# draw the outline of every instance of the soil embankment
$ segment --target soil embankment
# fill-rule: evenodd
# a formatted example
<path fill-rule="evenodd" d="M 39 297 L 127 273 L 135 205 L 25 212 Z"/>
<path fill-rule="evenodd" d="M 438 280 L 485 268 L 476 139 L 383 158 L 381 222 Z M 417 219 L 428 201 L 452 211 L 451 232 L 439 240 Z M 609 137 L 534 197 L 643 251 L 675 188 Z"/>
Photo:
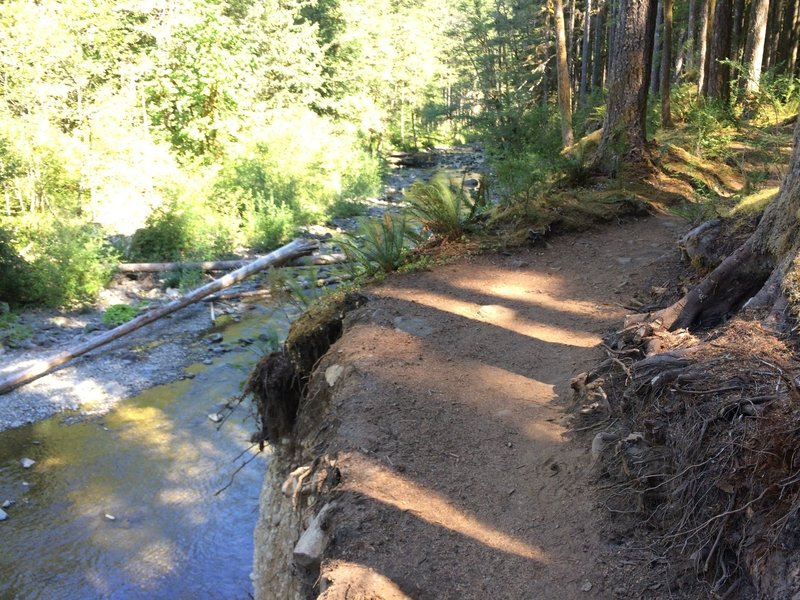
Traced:
<path fill-rule="evenodd" d="M 614 558 L 615 547 L 600 535 L 601 514 L 591 486 L 588 447 L 573 440 L 568 430 L 569 379 L 598 359 L 602 335 L 621 321 L 630 292 L 657 273 L 660 258 L 673 251 L 682 223 L 661 217 L 633 221 L 582 236 L 557 238 L 549 248 L 465 258 L 428 272 L 396 277 L 370 290 L 371 302 L 348 315 L 344 335 L 318 364 L 299 414 L 292 446 L 286 445 L 272 461 L 263 496 L 261 520 L 256 535 L 255 585 L 257 598 L 300 598 L 321 593 L 323 598 L 583 598 L 638 597 L 641 592 Z"/>

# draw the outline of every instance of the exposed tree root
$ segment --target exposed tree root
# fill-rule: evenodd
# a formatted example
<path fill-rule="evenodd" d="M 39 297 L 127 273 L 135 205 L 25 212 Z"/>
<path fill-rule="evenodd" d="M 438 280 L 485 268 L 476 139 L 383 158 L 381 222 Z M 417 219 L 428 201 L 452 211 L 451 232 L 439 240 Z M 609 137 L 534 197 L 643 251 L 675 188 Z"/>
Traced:
<path fill-rule="evenodd" d="M 790 348 L 757 322 L 736 317 L 718 332 L 701 340 L 685 332 L 667 332 L 658 323 L 634 322 L 607 340 L 607 359 L 593 373 L 583 374 L 574 390 L 589 401 L 593 382 L 601 382 L 609 416 L 616 417 L 615 426 L 597 434 L 592 448 L 602 478 L 615 482 L 604 503 L 613 514 L 636 514 L 663 533 L 658 551 L 668 558 L 675 576 L 686 575 L 706 580 L 716 598 L 734 589 L 742 593 L 749 587 L 761 598 L 788 598 L 800 593 L 800 528 L 796 523 L 800 508 L 800 398 L 796 382 L 800 367 Z M 665 352 L 648 355 L 647 344 L 660 334 Z M 578 411 L 579 418 L 587 422 L 600 420 L 597 413 Z"/>

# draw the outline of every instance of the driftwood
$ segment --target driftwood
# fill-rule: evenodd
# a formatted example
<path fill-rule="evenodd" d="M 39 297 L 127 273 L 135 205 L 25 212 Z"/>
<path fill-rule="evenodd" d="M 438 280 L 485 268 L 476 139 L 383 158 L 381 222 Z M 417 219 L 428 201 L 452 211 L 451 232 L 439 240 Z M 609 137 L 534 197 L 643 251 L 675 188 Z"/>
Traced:
<path fill-rule="evenodd" d="M 275 291 L 284 292 L 291 292 L 295 290 L 297 286 L 285 285 L 275 289 L 257 289 L 251 290 L 235 289 L 225 292 L 221 292 L 205 298 L 204 301 L 210 302 L 219 301 L 225 301 L 239 299 L 249 299 L 270 297 Z M 304 282 L 298 286 L 303 289 L 320 288 L 339 284 L 352 279 L 352 275 L 343 275 L 317 279 L 313 282 Z"/>
<path fill-rule="evenodd" d="M 6 393 L 49 373 L 59 366 L 94 349 L 106 344 L 167 315 L 175 312 L 208 296 L 239 282 L 264 269 L 273 266 L 279 266 L 298 257 L 309 254 L 318 247 L 317 241 L 295 240 L 289 244 L 193 291 L 182 298 L 146 313 L 116 328 L 94 337 L 81 344 L 59 354 L 49 360 L 41 361 L 20 372 L 13 374 L 0 382 L 0 394 Z"/>
<path fill-rule="evenodd" d="M 252 263 L 252 260 L 231 260 L 227 261 L 185 262 L 141 263 L 123 263 L 116 266 L 116 271 L 122 273 L 139 273 L 177 271 L 183 269 L 196 269 L 204 271 L 226 271 L 238 269 Z M 284 266 L 318 266 L 343 263 L 348 260 L 345 254 L 340 253 L 303 256 L 287 262 Z"/>

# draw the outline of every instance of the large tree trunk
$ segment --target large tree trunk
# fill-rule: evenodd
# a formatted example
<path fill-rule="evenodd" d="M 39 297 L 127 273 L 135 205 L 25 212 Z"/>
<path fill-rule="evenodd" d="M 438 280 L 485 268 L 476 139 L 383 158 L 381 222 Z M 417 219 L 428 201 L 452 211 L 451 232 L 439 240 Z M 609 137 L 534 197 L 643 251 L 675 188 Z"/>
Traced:
<path fill-rule="evenodd" d="M 797 253 L 800 240 L 800 222 L 797 218 L 800 202 L 800 127 L 795 126 L 795 144 L 789 172 L 783 182 L 779 196 L 768 206 L 756 230 L 749 239 L 698 284 L 683 298 L 657 315 L 667 329 L 687 328 L 714 325 L 736 311 L 751 299 L 755 299 L 749 306 L 759 305 L 764 306 L 783 300 L 780 293 L 783 274 L 791 270 L 791 264 Z"/>
<path fill-rule="evenodd" d="M 698 52 L 698 94 L 704 93 L 706 82 L 706 62 L 708 43 L 708 34 L 712 0 L 703 0 L 700 9 L 701 13 L 700 30 L 698 36 L 699 45 Z"/>
<path fill-rule="evenodd" d="M 561 120 L 562 144 L 565 148 L 574 144 L 572 126 L 572 112 L 571 89 L 567 58 L 567 44 L 562 0 L 554 0 L 554 10 L 556 34 L 558 97 Z"/>
<path fill-rule="evenodd" d="M 614 50 L 613 66 L 609 76 L 608 98 L 602 134 L 594 167 L 601 172 L 612 175 L 617 174 L 621 163 L 649 163 L 649 154 L 646 144 L 646 111 L 656 13 L 656 0 L 620 0 L 620 15 Z"/>
<path fill-rule="evenodd" d="M 717 0 L 713 20 L 713 31 L 708 54 L 707 97 L 727 102 L 730 96 L 730 67 L 727 61 L 730 59 L 731 40 L 732 0 Z"/>
<path fill-rule="evenodd" d="M 673 0 L 663 0 L 663 24 L 664 22 L 663 34 L 661 74 L 661 121 L 662 127 L 672 127 L 672 122 L 670 105 L 671 83 L 673 16 Z"/>
<path fill-rule="evenodd" d="M 586 0 L 586 7 L 584 17 L 584 27 L 582 45 L 581 76 L 579 90 L 579 103 L 581 106 L 585 104 L 588 87 L 589 79 L 590 45 L 591 35 L 591 24 L 592 20 L 591 16 L 592 4 L 592 0 Z"/>
<path fill-rule="evenodd" d="M 749 95 L 758 91 L 763 59 L 769 9 L 769 0 L 753 0 L 752 4 L 744 55 L 743 60 L 745 76 L 743 82 L 744 94 Z"/>

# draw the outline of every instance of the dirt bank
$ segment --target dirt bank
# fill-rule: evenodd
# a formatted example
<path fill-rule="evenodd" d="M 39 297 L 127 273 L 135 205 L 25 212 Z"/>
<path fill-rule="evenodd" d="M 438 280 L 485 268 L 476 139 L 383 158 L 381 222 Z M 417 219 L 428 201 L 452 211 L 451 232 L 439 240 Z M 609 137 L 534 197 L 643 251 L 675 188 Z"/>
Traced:
<path fill-rule="evenodd" d="M 277 452 L 265 484 L 256 543 L 255 585 L 258 598 L 302 598 L 322 593 L 323 598 L 581 598 L 638 597 L 645 595 L 626 561 L 619 561 L 619 547 L 601 535 L 601 520 L 590 478 L 588 447 L 573 440 L 564 410 L 570 399 L 569 379 L 598 359 L 602 334 L 620 323 L 633 290 L 656 275 L 660 258 L 676 251 L 673 243 L 684 224 L 661 217 L 628 222 L 599 232 L 556 239 L 548 249 L 467 258 L 426 273 L 398 277 L 370 290 L 371 302 L 347 316 L 345 333 L 318 365 L 301 408 L 293 442 Z"/>

